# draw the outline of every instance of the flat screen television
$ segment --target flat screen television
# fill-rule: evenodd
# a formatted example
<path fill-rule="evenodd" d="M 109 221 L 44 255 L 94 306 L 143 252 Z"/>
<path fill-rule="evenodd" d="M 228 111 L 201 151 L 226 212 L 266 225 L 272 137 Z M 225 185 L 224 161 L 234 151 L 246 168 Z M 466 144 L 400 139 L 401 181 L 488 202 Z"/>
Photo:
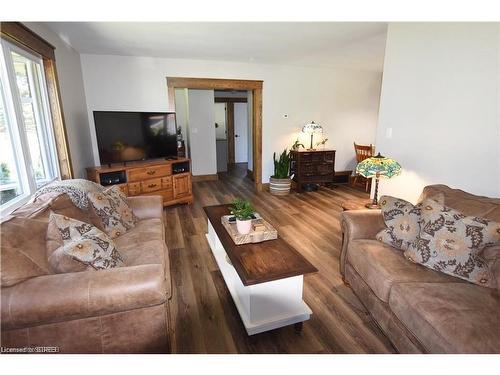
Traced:
<path fill-rule="evenodd" d="M 175 113 L 143 112 L 94 111 L 94 121 L 101 164 L 107 164 L 142 160 L 177 157 L 177 134 Z"/>

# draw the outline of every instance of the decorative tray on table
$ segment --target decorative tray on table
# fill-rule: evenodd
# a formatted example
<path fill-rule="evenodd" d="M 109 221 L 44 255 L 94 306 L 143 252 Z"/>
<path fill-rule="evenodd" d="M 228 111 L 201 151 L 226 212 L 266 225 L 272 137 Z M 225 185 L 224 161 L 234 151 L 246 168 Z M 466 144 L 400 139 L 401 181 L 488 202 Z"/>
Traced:
<path fill-rule="evenodd" d="M 222 216 L 221 221 L 224 227 L 236 245 L 251 243 L 256 243 L 276 239 L 278 238 L 278 232 L 270 223 L 265 220 L 257 213 L 254 213 L 255 218 L 252 221 L 252 230 L 247 234 L 240 234 L 237 229 L 236 225 L 236 221 L 233 215 L 228 215 Z"/>

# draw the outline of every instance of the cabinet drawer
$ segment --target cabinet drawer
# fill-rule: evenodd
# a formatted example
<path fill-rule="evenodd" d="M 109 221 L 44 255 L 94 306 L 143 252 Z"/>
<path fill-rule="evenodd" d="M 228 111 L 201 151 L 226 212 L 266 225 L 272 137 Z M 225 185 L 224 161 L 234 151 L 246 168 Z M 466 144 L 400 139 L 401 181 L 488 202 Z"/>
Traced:
<path fill-rule="evenodd" d="M 158 177 L 168 176 L 172 174 L 171 165 L 160 165 L 156 166 L 146 167 L 132 169 L 128 171 L 128 182 L 139 181 L 144 180 L 149 178 Z"/>
<path fill-rule="evenodd" d="M 335 157 L 335 152 L 333 151 L 328 151 L 330 152 L 325 152 L 324 158 L 325 162 L 327 162 L 334 163 Z"/>
<path fill-rule="evenodd" d="M 139 195 L 141 192 L 141 186 L 139 182 L 128 183 L 128 195 L 133 196 Z"/>
<path fill-rule="evenodd" d="M 162 187 L 162 182 L 161 178 L 154 178 L 156 179 L 151 179 L 144 181 L 141 182 L 141 191 L 142 193 L 146 193 L 156 191 L 161 189 Z"/>
<path fill-rule="evenodd" d="M 162 189 L 166 189 L 171 190 L 172 188 L 172 176 L 167 176 L 169 177 L 162 177 L 161 180 Z"/>

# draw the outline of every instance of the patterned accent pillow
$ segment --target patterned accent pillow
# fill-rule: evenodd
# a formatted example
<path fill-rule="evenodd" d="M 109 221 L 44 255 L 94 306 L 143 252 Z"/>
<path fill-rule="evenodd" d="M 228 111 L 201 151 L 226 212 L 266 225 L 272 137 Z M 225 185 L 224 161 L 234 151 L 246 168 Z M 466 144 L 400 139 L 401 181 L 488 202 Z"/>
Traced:
<path fill-rule="evenodd" d="M 414 205 L 402 199 L 389 196 L 382 196 L 380 199 L 381 211 L 387 228 L 382 229 L 376 236 L 376 239 L 398 249 L 407 250 L 416 240 L 420 232 L 420 226 L 421 204 Z M 443 204 L 444 201 L 444 194 L 439 194 L 431 198 Z"/>
<path fill-rule="evenodd" d="M 425 199 L 422 204 L 421 215 L 422 220 L 420 234 L 414 246 L 410 247 L 404 254 L 410 260 L 436 270 L 480 285 L 494 288 L 497 284 L 486 261 L 479 255 L 483 248 L 500 244 L 500 223 L 472 216 L 466 216 L 458 211 L 443 205 L 430 199 Z"/>
<path fill-rule="evenodd" d="M 49 221 L 51 225 L 55 225 L 59 232 L 63 242 L 62 246 L 55 250 L 49 257 L 49 263 L 54 272 L 61 273 L 80 271 L 87 269 L 93 269 L 98 270 L 119 267 L 124 263 L 112 240 L 106 234 L 90 224 L 67 217 L 59 214 L 51 213 Z M 74 264 L 71 260 L 79 262 L 90 267 L 83 268 Z"/>
<path fill-rule="evenodd" d="M 103 193 L 95 192 L 89 193 L 88 196 L 94 211 L 100 219 L 102 223 L 103 229 L 111 238 L 115 238 L 119 236 L 134 227 L 138 220 L 127 202 L 126 196 L 123 194 L 118 186 L 113 186 L 107 189 Z"/>

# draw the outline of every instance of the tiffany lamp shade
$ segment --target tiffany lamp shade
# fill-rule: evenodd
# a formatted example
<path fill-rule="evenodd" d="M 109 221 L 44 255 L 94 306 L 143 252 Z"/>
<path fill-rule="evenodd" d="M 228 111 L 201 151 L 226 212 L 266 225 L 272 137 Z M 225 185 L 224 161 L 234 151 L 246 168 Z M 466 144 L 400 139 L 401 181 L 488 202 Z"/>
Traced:
<path fill-rule="evenodd" d="M 364 160 L 357 165 L 356 172 L 366 178 L 375 178 L 375 189 L 373 202 L 366 205 L 367 208 L 380 208 L 378 201 L 378 186 L 380 177 L 391 178 L 401 173 L 401 165 L 393 159 L 384 157 L 379 153 L 375 156 Z"/>

